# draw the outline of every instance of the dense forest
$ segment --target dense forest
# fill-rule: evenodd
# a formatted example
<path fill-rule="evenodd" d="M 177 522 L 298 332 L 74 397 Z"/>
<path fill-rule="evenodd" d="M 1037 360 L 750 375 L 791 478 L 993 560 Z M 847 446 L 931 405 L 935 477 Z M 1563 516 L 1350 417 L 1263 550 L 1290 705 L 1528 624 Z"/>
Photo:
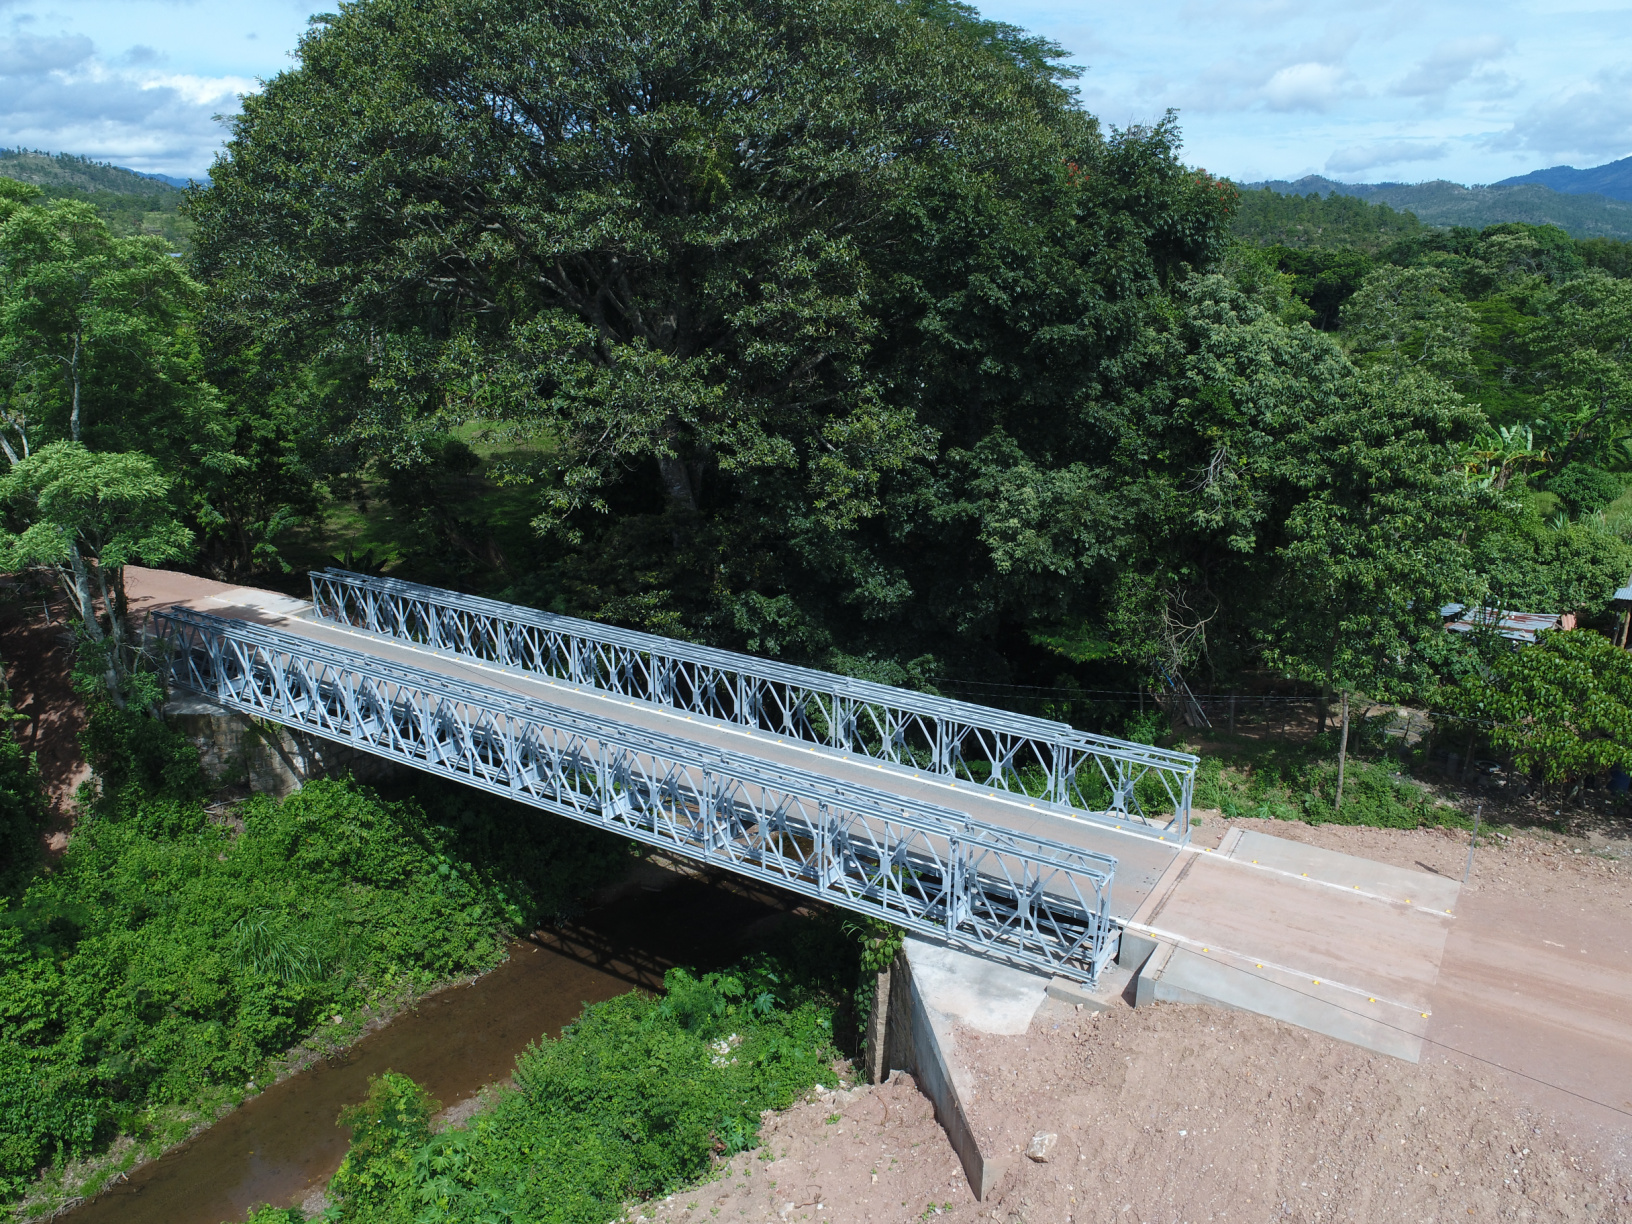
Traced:
<path fill-rule="evenodd" d="M 1180 674 L 1198 689 L 1356 694 L 1433 711 L 1546 785 L 1568 787 L 1632 762 L 1632 683 L 1610 599 L 1632 574 L 1632 244 L 1523 223 L 1448 229 L 1355 197 L 1247 192 L 1184 161 L 1178 119 L 1112 129 L 1081 108 L 1061 48 L 949 0 L 708 3 L 361 0 L 313 21 L 294 66 L 245 101 L 218 162 L 170 214 L 166 184 L 122 195 L 94 182 L 0 180 L 0 569 L 55 590 L 75 620 L 93 780 L 70 850 L 46 872 L 35 847 L 46 812 L 32 762 L 0 733 L 0 1019 L 0 1191 L 16 1196 L 52 1168 L 222 1100 L 330 1011 L 492 964 L 502 941 L 616 872 L 622 848 L 543 822 L 520 849 L 494 850 L 497 804 L 435 792 L 384 798 L 339 781 L 248 806 L 233 829 L 210 816 L 189 748 L 153 717 L 163 698 L 125 614 L 123 567 L 138 563 L 301 592 L 306 568 L 335 562 L 949 695 L 1055 694 L 1047 712 L 1095 730 L 1159 737 L 1162 719 L 1070 694 L 1137 693 Z M 432 1189 L 474 1212 L 551 1195 L 585 1221 L 698 1174 L 721 1133 L 746 1146 L 758 1115 L 823 1077 L 857 949 L 819 933 L 723 976 L 673 979 L 673 1003 L 616 1001 L 518 1066 L 523 1091 L 469 1133 L 432 1138 L 423 1092 L 389 1077 L 353 1118 L 357 1143 L 337 1182 L 344 1220 L 434 1218 L 409 1169 L 455 1169 Z M 635 1041 L 700 1068 L 727 1020 L 760 1051 L 725 1093 L 652 1101 L 627 1065 L 602 1086 L 686 1127 L 652 1130 L 650 1157 L 573 1186 L 517 1182 L 530 1150 L 612 1150 L 583 1068 Z M 1447 635 L 1441 609 L 1449 603 L 1576 615 L 1584 630 L 1518 653 L 1492 634 Z M 1354 782 L 1387 824 L 1428 820 L 1426 801 L 1383 772 Z M 1236 802 L 1216 768 L 1197 801 Z"/>
<path fill-rule="evenodd" d="M 1576 614 L 1590 624 L 1629 575 L 1628 244 L 1514 222 L 1474 232 L 1342 196 L 1254 192 L 1185 166 L 1173 118 L 1152 128 L 1106 129 L 1077 105 L 1059 48 L 953 4 L 860 5 L 854 29 L 837 16 L 787 10 L 787 35 L 758 45 L 767 18 L 702 12 L 665 30 L 649 64 L 610 11 L 564 33 L 549 6 L 483 5 L 445 23 L 422 6 L 372 3 L 323 22 L 235 123 L 208 185 L 194 185 L 182 209 L 192 244 L 184 261 L 85 191 L 107 186 L 94 174 L 123 173 L 157 201 L 170 188 L 126 173 L 72 159 L 18 161 L 53 186 L 5 188 L 5 453 L 12 567 L 45 567 L 70 594 L 91 640 L 104 641 L 111 701 L 138 680 L 92 576 L 116 605 L 121 563 L 161 564 L 301 590 L 303 569 L 332 559 L 561 611 L 950 693 L 998 693 L 1003 685 L 1130 691 L 1171 674 L 1215 690 L 1283 676 L 1321 689 L 1430 701 L 1440 686 L 1481 668 L 1439 620 L 1450 602 Z M 854 80 L 834 93 L 830 57 L 859 55 Z M 117 485 L 94 509 L 63 489 Z"/>

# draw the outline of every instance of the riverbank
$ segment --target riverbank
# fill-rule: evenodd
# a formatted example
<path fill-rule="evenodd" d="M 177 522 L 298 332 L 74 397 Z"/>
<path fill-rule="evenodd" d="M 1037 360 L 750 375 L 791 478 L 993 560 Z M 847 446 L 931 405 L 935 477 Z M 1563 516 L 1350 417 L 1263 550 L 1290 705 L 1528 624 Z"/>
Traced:
<path fill-rule="evenodd" d="M 370 1079 L 390 1071 L 413 1078 L 443 1105 L 443 1125 L 468 1121 L 477 1100 L 508 1081 L 517 1057 L 540 1038 L 555 1038 L 590 1005 L 636 990 L 661 990 L 664 972 L 680 963 L 717 969 L 785 911 L 775 898 L 728 880 L 714 880 L 638 859 L 623 879 L 601 893 L 582 917 L 510 944 L 505 961 L 489 972 L 423 994 L 391 1016 L 376 1017 L 353 1041 L 282 1077 L 157 1158 L 133 1168 L 121 1182 L 62 1217 L 77 1224 L 211 1224 L 240 1219 L 258 1204 L 322 1206 L 318 1198 L 347 1150 L 347 1132 L 336 1123 L 341 1110 L 365 1099 Z M 304 1045 L 284 1065 L 294 1067 L 313 1053 Z"/>

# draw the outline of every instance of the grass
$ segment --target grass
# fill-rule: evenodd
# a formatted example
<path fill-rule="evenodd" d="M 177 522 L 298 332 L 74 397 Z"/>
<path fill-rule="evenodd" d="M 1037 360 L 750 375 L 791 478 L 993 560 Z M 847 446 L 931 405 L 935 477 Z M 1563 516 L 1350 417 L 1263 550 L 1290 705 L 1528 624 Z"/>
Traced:
<path fill-rule="evenodd" d="M 1261 743 L 1241 739 L 1180 746 L 1202 756 L 1194 796 L 1194 807 L 1218 809 L 1227 819 L 1243 817 L 1392 828 L 1414 828 L 1445 825 L 1462 827 L 1470 823 L 1456 807 L 1439 799 L 1411 777 L 1405 765 L 1385 755 L 1350 754 L 1346 763 L 1342 809 L 1335 808 L 1337 773 L 1336 751 L 1329 733 L 1309 744 Z"/>

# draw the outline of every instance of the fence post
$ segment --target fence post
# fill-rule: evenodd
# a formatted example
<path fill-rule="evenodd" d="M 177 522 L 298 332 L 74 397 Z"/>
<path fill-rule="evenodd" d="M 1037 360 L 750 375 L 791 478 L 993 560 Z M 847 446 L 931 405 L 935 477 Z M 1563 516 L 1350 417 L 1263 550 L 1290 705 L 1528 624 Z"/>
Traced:
<path fill-rule="evenodd" d="M 1228 718 L 1229 730 L 1229 734 L 1233 737 L 1236 732 L 1236 715 L 1237 697 L 1233 692 L 1229 698 Z"/>

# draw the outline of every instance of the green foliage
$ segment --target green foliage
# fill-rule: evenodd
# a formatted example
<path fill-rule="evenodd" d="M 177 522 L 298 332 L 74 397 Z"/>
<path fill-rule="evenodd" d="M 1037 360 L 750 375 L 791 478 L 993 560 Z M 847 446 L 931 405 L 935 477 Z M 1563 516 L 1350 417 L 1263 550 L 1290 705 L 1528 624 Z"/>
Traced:
<path fill-rule="evenodd" d="M 600 1224 L 618 1214 L 624 1201 L 662 1195 L 704 1174 L 713 1159 L 755 1146 L 761 1110 L 784 1108 L 814 1083 L 833 1083 L 832 1006 L 778 959 L 757 958 L 731 972 L 696 977 L 679 968 L 668 972 L 660 999 L 633 993 L 590 1007 L 558 1040 L 543 1039 L 517 1059 L 512 1091 L 466 1127 L 429 1136 L 426 1121 L 435 1106 L 411 1080 L 389 1074 L 374 1081 L 368 1102 L 341 1118 L 352 1130 L 352 1146 L 330 1186 L 337 1220 L 367 1224 L 426 1219 L 528 1219 L 544 1224 Z"/>
<path fill-rule="evenodd" d="M 982 545 L 970 498 L 1030 511 L 1032 473 L 1042 482 L 1093 448 L 1092 372 L 1135 340 L 1148 302 L 1220 251 L 1233 192 L 1178 163 L 1174 125 L 1104 134 L 1059 85 L 1048 48 L 945 6 L 846 0 L 845 4 L 524 6 L 501 0 L 442 8 L 374 0 L 313 27 L 296 70 L 278 76 L 235 122 L 233 152 L 190 206 L 200 225 L 199 266 L 219 304 L 218 348 L 257 343 L 283 386 L 307 378 L 353 469 L 424 474 L 431 491 L 445 476 L 426 464 L 441 437 L 516 448 L 508 478 L 530 484 L 538 523 L 562 541 L 524 581 L 542 604 L 817 658 L 834 642 L 856 656 L 915 659 L 1026 604 L 998 575 L 1011 556 L 1050 558 L 995 528 Z M 1046 493 L 1079 524 L 1087 472 L 1065 470 Z M 978 456 L 1003 446 L 1012 437 L 1023 460 L 986 480 Z M 453 101 L 470 89 L 506 99 L 497 123 Z M 1053 562 L 1081 573 L 1087 559 L 1054 553 Z"/>
<path fill-rule="evenodd" d="M 1384 204 L 1420 219 L 1424 232 L 1435 226 L 1476 230 L 1505 223 L 1554 228 L 1581 240 L 1603 235 L 1614 239 L 1632 239 L 1632 203 L 1593 194 L 1562 193 L 1536 183 L 1468 187 L 1442 180 L 1420 183 L 1344 184 L 1313 175 L 1294 183 L 1274 182 L 1252 185 L 1294 198 L 1323 192 L 1375 205 Z"/>
<path fill-rule="evenodd" d="M 1457 292 L 1451 277 L 1439 268 L 1384 265 L 1369 273 L 1343 307 L 1343 326 L 1357 356 L 1366 364 L 1377 364 L 1399 376 L 1406 368 L 1430 371 L 1445 377 L 1466 373 L 1475 336 L 1475 315 Z"/>
<path fill-rule="evenodd" d="M 1410 211 L 1397 211 L 1385 203 L 1369 203 L 1356 197 L 1335 193 L 1283 194 L 1266 187 L 1242 192 L 1240 206 L 1233 223 L 1234 235 L 1258 244 L 1304 251 L 1348 249 L 1362 253 L 1374 253 L 1423 229 L 1421 221 Z"/>
<path fill-rule="evenodd" d="M 485 818 L 471 812 L 463 827 L 436 823 L 415 803 L 386 803 L 344 781 L 315 781 L 280 803 L 257 797 L 241 805 L 242 833 L 206 819 L 174 741 L 148 731 L 148 719 L 102 708 L 93 719 L 92 749 L 99 762 L 127 754 L 118 802 L 105 804 L 78 831 L 54 873 L 35 880 L 0 921 L 0 1018 L 9 1036 L 0 1057 L 1 1190 L 15 1194 L 53 1154 L 82 1155 L 118 1129 L 140 1129 L 144 1108 L 239 1096 L 266 1064 L 337 1012 L 351 1015 L 376 999 L 489 967 L 502 955 L 502 937 L 529 907 L 561 909 L 627 862 L 621 847 L 591 834 L 585 847 L 566 823 L 490 799 Z M 574 878 L 528 878 L 528 865 L 471 863 L 461 834 L 471 829 L 488 838 L 499 827 L 536 830 L 517 838 L 537 856 L 554 844 Z"/>
<path fill-rule="evenodd" d="M 1489 588 L 1489 601 L 1509 610 L 1592 613 L 1602 608 L 1632 572 L 1632 543 L 1590 521 L 1566 523 L 1547 522 L 1532 508 L 1518 515 L 1490 515 L 1474 542 L 1475 564 Z"/>
<path fill-rule="evenodd" d="M 14 713 L 8 701 L 0 705 L 0 897 L 11 896 L 18 892 L 32 875 L 40 856 L 39 838 L 49 814 L 36 760 L 25 752 L 13 733 Z"/>
<path fill-rule="evenodd" d="M 1572 518 L 1596 512 L 1620 497 L 1624 490 L 1622 481 L 1605 471 L 1589 464 L 1572 463 L 1548 479 L 1546 489 L 1559 498 Z"/>
<path fill-rule="evenodd" d="M 351 1142 L 346 1156 L 330 1182 L 328 1190 L 342 1205 L 342 1219 L 393 1218 L 392 1206 L 415 1191 L 415 1154 L 430 1139 L 429 1120 L 441 1106 L 412 1079 L 389 1071 L 370 1080 L 368 1096 L 363 1103 L 341 1110 L 337 1124 L 351 1129 Z"/>
<path fill-rule="evenodd" d="M 304 1224 L 307 1218 L 301 1209 L 295 1207 L 279 1208 L 264 1204 L 251 1210 L 247 1217 L 246 1224 Z"/>
<path fill-rule="evenodd" d="M 1496 655 L 1485 673 L 1467 678 L 1441 695 L 1443 707 L 1473 724 L 1498 752 L 1510 753 L 1517 768 L 1549 785 L 1569 784 L 1616 767 L 1632 768 L 1632 655 L 1600 635 L 1588 632 L 1544 633 L 1535 646 Z"/>
<path fill-rule="evenodd" d="M 1389 828 L 1412 828 L 1464 822 L 1456 809 L 1435 803 L 1429 793 L 1390 761 L 1364 759 L 1351 754 L 1346 763 L 1342 810 L 1334 812 L 1337 766 L 1327 745 L 1315 749 L 1279 747 L 1259 750 L 1246 757 L 1228 760 L 1212 755 L 1204 756 L 1197 780 L 1195 806 L 1220 809 L 1227 818 L 1299 820 L 1312 824 L 1333 823 Z"/>
<path fill-rule="evenodd" d="M 1270 629 L 1270 658 L 1293 675 L 1374 694 L 1403 696 L 1430 684 L 1446 648 L 1439 608 L 1478 586 L 1470 553 L 1446 528 L 1471 523 L 1478 505 L 1476 491 L 1444 464 L 1446 444 L 1471 433 L 1478 418 L 1436 381 L 1391 370 L 1366 381 L 1369 403 L 1313 421 L 1298 440 L 1300 476 L 1311 493 L 1289 516 L 1282 550 L 1288 579 L 1278 591 Z"/>
<path fill-rule="evenodd" d="M 877 975 L 889 969 L 904 944 L 905 931 L 893 924 L 870 917 L 846 922 L 845 930 L 856 941 L 859 948 L 859 970 L 853 997 L 854 1012 L 858 1027 L 870 1016 L 874 1002 Z"/>
<path fill-rule="evenodd" d="M 1576 251 L 1587 266 L 1600 269 L 1612 276 L 1624 279 L 1632 276 L 1632 242 L 1601 238 L 1576 240 Z"/>
<path fill-rule="evenodd" d="M 90 205 L 66 199 L 37 203 L 9 200 L 0 203 L 0 352 L 0 385 L 5 395 L 3 442 L 12 461 L 52 439 L 66 439 L 109 450 L 141 450 L 166 457 L 203 456 L 212 440 L 211 394 L 201 378 L 200 356 L 192 322 L 201 291 L 178 261 L 151 239 L 115 237 Z"/>
<path fill-rule="evenodd" d="M 185 811 L 204 796 L 206 785 L 197 749 L 186 737 L 145 712 L 119 707 L 106 700 L 93 700 L 88 704 L 86 726 L 81 735 L 81 746 L 95 778 L 96 810 L 150 822 L 162 805 L 173 805 L 173 811 Z"/>
<path fill-rule="evenodd" d="M 1337 329 L 1344 306 L 1376 266 L 1375 261 L 1366 251 L 1349 247 L 1302 249 L 1284 245 L 1267 247 L 1267 253 L 1273 257 L 1279 270 L 1291 277 L 1291 291 L 1311 309 L 1311 323 L 1320 330 L 1331 331 Z"/>
<path fill-rule="evenodd" d="M 115 237 L 147 236 L 160 238 L 169 252 L 184 253 L 190 248 L 191 225 L 179 213 L 184 193 L 178 186 L 117 167 L 66 154 L 51 155 L 27 150 L 0 150 L 0 174 L 34 187 L 43 198 L 77 200 L 91 204 Z"/>

